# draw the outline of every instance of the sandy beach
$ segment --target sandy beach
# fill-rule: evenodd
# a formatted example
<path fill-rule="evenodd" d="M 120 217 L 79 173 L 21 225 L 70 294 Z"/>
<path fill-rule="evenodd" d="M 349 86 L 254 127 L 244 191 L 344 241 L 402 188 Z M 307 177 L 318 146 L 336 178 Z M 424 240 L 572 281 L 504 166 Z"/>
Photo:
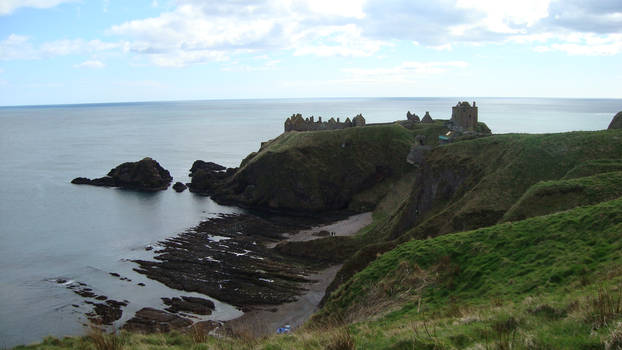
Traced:
<path fill-rule="evenodd" d="M 255 306 L 251 310 L 240 317 L 224 323 L 235 334 L 241 334 L 254 337 L 263 336 L 276 333 L 277 329 L 286 325 L 290 325 L 294 329 L 302 325 L 317 310 L 326 290 L 341 267 L 341 265 L 335 265 L 306 277 L 314 282 L 302 285 L 307 291 L 299 297 L 296 301 L 279 305 L 271 305 Z M 321 231 L 333 232 L 335 236 L 346 236 L 354 234 L 372 222 L 372 213 L 368 212 L 351 216 L 343 220 L 330 224 L 315 227 L 288 235 L 286 241 L 307 241 L 323 237 L 316 235 Z M 274 247 L 277 243 L 270 243 L 267 247 Z"/>
<path fill-rule="evenodd" d="M 323 238 L 319 234 L 322 230 L 330 233 L 334 233 L 334 236 L 347 236 L 355 234 L 364 227 L 368 225 L 372 222 L 372 213 L 368 212 L 364 213 L 353 215 L 345 219 L 326 225 L 317 226 L 310 229 L 302 230 L 289 234 L 285 234 L 286 239 L 279 242 L 270 243 L 266 245 L 269 248 L 274 248 L 279 243 L 287 241 L 308 241 L 320 238 Z"/>

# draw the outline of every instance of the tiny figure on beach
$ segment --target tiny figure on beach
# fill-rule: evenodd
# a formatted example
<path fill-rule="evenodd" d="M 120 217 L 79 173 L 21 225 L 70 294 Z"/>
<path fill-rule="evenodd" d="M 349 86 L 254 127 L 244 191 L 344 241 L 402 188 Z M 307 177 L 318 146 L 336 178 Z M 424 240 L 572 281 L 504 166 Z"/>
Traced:
<path fill-rule="evenodd" d="M 286 325 L 283 327 L 281 327 L 277 329 L 277 334 L 285 334 L 290 333 L 291 329 L 291 327 L 290 325 Z"/>

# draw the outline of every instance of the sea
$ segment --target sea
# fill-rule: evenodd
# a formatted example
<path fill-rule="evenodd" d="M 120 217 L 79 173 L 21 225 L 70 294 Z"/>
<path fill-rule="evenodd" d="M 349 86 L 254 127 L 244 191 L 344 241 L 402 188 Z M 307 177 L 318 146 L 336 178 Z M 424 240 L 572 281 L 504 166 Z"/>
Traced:
<path fill-rule="evenodd" d="M 368 123 L 387 122 L 405 119 L 407 110 L 422 116 L 428 110 L 433 118 L 449 119 L 452 107 L 460 100 L 477 101 L 480 119 L 495 133 L 545 133 L 606 129 L 612 117 L 622 109 L 622 99 L 478 98 L 356 98 L 223 100 L 0 107 L 0 222 L 0 349 L 37 342 L 49 335 L 58 337 L 85 334 L 86 313 L 92 308 L 68 287 L 79 282 L 87 285 L 95 293 L 112 299 L 129 301 L 119 325 L 143 307 L 164 308 L 160 298 L 194 294 L 171 289 L 132 270 L 137 266 L 131 259 L 153 259 L 153 251 L 146 248 L 193 227 L 203 220 L 225 213 L 241 213 L 241 208 L 218 205 L 208 197 L 170 190 L 150 193 L 69 184 L 74 177 L 100 177 L 120 163 L 152 157 L 170 171 L 175 181 L 189 182 L 188 171 L 194 161 L 200 159 L 235 168 L 248 153 L 258 150 L 261 142 L 282 134 L 284 119 L 295 113 L 311 116 L 350 118 L 361 112 Z M 216 312 L 208 319 L 227 320 L 241 315 L 240 311 L 229 305 L 216 301 Z M 129 280 L 122 280 L 109 273 L 117 273 Z"/>

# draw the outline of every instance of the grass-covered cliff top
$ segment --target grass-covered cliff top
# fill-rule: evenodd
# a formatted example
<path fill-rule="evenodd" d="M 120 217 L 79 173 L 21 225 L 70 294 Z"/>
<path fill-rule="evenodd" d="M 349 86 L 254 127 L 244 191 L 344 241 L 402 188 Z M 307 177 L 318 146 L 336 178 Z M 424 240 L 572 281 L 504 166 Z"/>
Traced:
<path fill-rule="evenodd" d="M 357 207 L 350 206 L 352 200 L 358 193 L 372 189 L 379 184 L 397 180 L 412 167 L 406 161 L 406 157 L 415 140 L 415 135 L 427 135 L 427 142 L 435 145 L 438 141 L 438 135 L 445 131 L 444 122 L 438 121 L 434 123 L 419 125 L 412 129 L 408 129 L 398 124 L 376 125 L 335 130 L 303 132 L 287 132 L 272 140 L 263 144 L 259 151 L 248 156 L 242 163 L 240 168 L 226 186 L 219 189 L 218 193 L 222 198 L 255 207 L 277 210 L 308 212 L 317 212 L 348 209 L 359 211 L 371 209 L 375 203 L 357 203 Z"/>

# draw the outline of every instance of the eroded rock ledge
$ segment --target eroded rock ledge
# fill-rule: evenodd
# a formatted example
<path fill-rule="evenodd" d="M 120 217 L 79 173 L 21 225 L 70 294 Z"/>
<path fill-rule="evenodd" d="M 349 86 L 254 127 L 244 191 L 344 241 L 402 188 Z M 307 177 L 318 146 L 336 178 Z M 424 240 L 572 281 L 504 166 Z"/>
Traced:
<path fill-rule="evenodd" d="M 293 301 L 304 291 L 300 284 L 311 282 L 307 276 L 321 266 L 312 262 L 290 256 L 283 256 L 276 251 L 265 246 L 266 243 L 281 241 L 283 233 L 296 231 L 311 226 L 310 219 L 265 218 L 249 214 L 242 215 L 226 215 L 203 222 L 193 229 L 160 243 L 164 248 L 158 251 L 154 261 L 135 260 L 139 267 L 135 270 L 172 288 L 205 294 L 243 309 L 253 305 L 280 304 Z"/>

